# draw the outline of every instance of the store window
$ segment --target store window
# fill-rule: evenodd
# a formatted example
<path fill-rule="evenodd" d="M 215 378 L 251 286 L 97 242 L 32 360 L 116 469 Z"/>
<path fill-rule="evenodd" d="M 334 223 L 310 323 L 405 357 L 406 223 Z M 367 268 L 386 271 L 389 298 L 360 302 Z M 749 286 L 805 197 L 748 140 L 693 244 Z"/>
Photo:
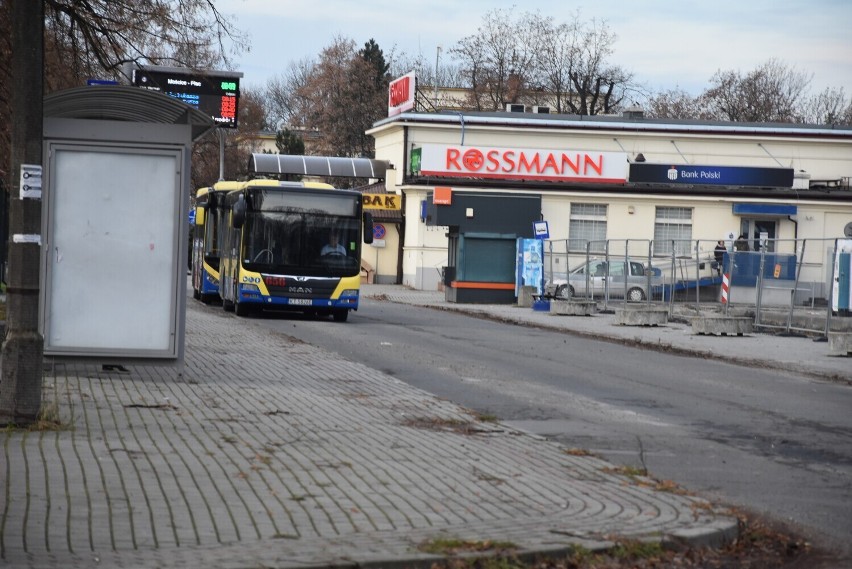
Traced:
<path fill-rule="evenodd" d="M 692 218 L 693 212 L 692 208 L 676 207 L 656 207 L 654 234 L 654 254 L 669 256 L 674 252 L 676 256 L 690 256 L 692 249 Z"/>
<path fill-rule="evenodd" d="M 607 204 L 590 204 L 572 203 L 569 224 L 569 240 L 568 247 L 570 251 L 579 252 L 585 252 L 587 243 L 591 252 L 598 253 L 604 253 L 606 249 L 607 219 Z"/>

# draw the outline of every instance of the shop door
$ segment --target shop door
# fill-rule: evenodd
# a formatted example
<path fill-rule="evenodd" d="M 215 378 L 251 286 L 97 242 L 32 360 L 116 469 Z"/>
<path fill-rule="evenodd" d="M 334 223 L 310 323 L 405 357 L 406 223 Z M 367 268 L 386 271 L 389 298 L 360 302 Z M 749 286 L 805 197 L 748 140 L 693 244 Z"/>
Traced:
<path fill-rule="evenodd" d="M 765 238 L 766 252 L 770 253 L 775 251 L 775 241 L 777 234 L 778 221 L 773 219 L 743 218 L 741 221 L 741 233 L 746 234 L 749 244 L 750 251 L 760 251 L 761 239 Z"/>

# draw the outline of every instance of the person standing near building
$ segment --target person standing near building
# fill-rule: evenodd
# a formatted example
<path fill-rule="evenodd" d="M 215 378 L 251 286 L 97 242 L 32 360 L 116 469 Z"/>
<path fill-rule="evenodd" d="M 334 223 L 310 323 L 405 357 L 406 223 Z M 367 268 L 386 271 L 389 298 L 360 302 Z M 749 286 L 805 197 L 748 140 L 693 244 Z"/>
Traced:
<path fill-rule="evenodd" d="M 724 269 L 724 256 L 727 251 L 727 249 L 723 240 L 719 240 L 714 250 L 714 255 L 716 263 L 717 274 L 721 275 Z"/>
<path fill-rule="evenodd" d="M 735 242 L 734 247 L 735 251 L 749 251 L 750 249 L 748 242 L 747 236 L 745 234 L 741 234 Z"/>

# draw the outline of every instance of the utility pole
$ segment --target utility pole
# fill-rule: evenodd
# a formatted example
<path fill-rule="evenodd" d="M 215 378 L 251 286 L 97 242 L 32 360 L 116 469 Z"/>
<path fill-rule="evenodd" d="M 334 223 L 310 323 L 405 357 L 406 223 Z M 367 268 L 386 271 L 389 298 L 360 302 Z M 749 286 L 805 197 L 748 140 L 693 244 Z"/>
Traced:
<path fill-rule="evenodd" d="M 9 191 L 9 224 L 6 335 L 0 355 L 0 423 L 28 424 L 37 420 L 41 406 L 43 339 L 38 330 L 41 248 L 41 195 L 30 193 L 22 187 L 23 173 L 39 175 L 42 162 L 43 114 L 43 35 L 44 9 L 42 0 L 11 0 L 12 36 L 11 87 L 11 130 L 10 179 L 6 185 Z M 24 165 L 37 167 L 24 169 Z"/>

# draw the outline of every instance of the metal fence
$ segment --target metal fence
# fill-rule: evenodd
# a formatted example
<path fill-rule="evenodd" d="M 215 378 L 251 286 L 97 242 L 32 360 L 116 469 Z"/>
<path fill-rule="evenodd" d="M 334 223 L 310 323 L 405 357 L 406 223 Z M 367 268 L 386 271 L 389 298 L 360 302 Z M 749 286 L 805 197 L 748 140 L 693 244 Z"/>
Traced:
<path fill-rule="evenodd" d="M 718 240 L 628 240 L 588 241 L 583 244 L 566 240 L 545 240 L 544 245 L 545 294 L 553 297 L 590 299 L 603 303 L 602 310 L 628 302 L 667 305 L 671 315 L 676 305 L 688 305 L 697 312 L 727 312 L 733 309 L 755 313 L 755 327 L 826 334 L 831 328 L 831 319 L 848 315 L 843 309 L 833 314 L 836 252 L 849 241 L 838 239 L 771 239 L 751 241 L 754 250 L 736 250 L 731 242 L 723 242 L 724 251 L 717 250 Z"/>

